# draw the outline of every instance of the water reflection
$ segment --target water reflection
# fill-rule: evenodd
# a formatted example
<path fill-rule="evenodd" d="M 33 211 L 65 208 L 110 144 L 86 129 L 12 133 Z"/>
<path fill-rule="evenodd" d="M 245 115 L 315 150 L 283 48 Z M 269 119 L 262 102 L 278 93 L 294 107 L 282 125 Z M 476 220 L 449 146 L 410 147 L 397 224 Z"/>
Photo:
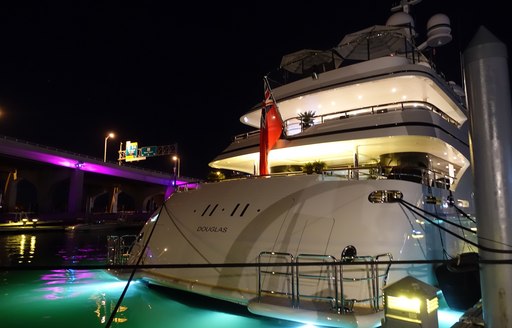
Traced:
<path fill-rule="evenodd" d="M 22 234 L 17 235 L 8 235 L 6 241 L 5 249 L 6 249 L 11 262 L 21 264 L 31 263 L 35 255 L 36 247 L 36 242 L 37 238 L 36 235 Z"/>
<path fill-rule="evenodd" d="M 0 254 L 0 265 L 26 265 L 31 264 L 35 265 L 62 264 L 74 264 L 106 263 L 107 253 L 107 235 L 117 235 L 117 232 L 109 231 L 96 231 L 92 233 L 85 232 L 77 233 L 47 232 L 33 233 L 11 234 L 0 234 L 0 247 L 3 251 Z M 119 231 L 119 235 L 128 233 Z"/>
<path fill-rule="evenodd" d="M 98 318 L 100 323 L 104 324 L 108 321 L 109 317 L 112 313 L 112 311 L 116 304 L 116 300 L 107 300 L 106 293 L 103 292 L 93 296 L 96 302 L 96 308 L 94 312 Z M 128 321 L 125 315 L 125 311 L 129 308 L 121 305 L 117 311 L 116 315 L 117 316 L 113 318 L 112 322 L 117 323 L 123 323 Z"/>
<path fill-rule="evenodd" d="M 97 270 L 56 269 L 47 273 L 43 273 L 40 277 L 43 286 L 35 291 L 42 293 L 42 297 L 46 300 L 50 301 L 79 299 L 80 297 L 87 296 L 87 302 L 93 301 L 95 306 L 92 312 L 101 324 L 105 324 L 110 317 L 124 286 L 125 282 L 105 283 L 104 276 Z M 121 305 L 112 321 L 115 323 L 123 323 L 128 321 L 124 313 L 129 307 Z M 108 299 L 113 293 L 116 298 Z"/>
<path fill-rule="evenodd" d="M 6 267 L 11 266 L 16 269 L 0 271 L 0 309 L 1 327 L 42 327 L 105 328 L 127 282 L 119 280 L 103 270 L 85 270 L 59 269 L 40 271 L 30 270 L 31 265 L 54 265 L 85 263 L 98 264 L 105 263 L 107 251 L 106 235 L 96 232 L 91 234 L 85 233 L 71 235 L 60 232 L 46 232 L 32 234 L 0 235 L 0 264 Z M 134 281 L 130 285 L 116 314 L 112 321 L 112 326 L 166 328 L 172 327 L 189 328 L 197 327 L 220 328 L 274 328 L 278 327 L 303 328 L 300 324 L 252 315 L 242 306 L 215 300 L 192 294 L 158 287 Z M 460 315 L 447 318 L 440 310 L 439 319 L 439 327 L 451 327 Z"/>

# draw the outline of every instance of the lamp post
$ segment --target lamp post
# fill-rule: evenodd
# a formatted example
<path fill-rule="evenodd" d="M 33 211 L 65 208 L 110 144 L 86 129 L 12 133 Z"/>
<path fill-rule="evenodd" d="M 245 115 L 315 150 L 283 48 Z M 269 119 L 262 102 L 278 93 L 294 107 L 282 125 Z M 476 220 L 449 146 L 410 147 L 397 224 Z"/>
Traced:
<path fill-rule="evenodd" d="M 122 155 L 121 157 L 122 149 L 123 142 L 120 142 L 119 150 L 118 153 L 119 153 L 118 160 L 118 165 L 122 165 L 122 159 L 121 161 Z"/>
<path fill-rule="evenodd" d="M 177 188 L 177 184 L 176 186 L 177 181 L 177 177 L 179 177 L 180 173 L 180 159 L 177 155 L 173 155 L 172 158 L 172 159 L 174 162 L 173 172 L 174 180 L 174 187 Z"/>
<path fill-rule="evenodd" d="M 179 179 L 180 175 L 180 158 L 176 155 L 175 154 L 172 158 L 172 160 L 173 160 L 175 164 L 174 165 L 174 172 L 176 175 L 176 163 L 177 165 L 177 176 Z"/>
<path fill-rule="evenodd" d="M 113 138 L 115 137 L 114 133 L 110 133 L 105 137 L 104 144 L 104 162 L 106 162 L 107 146 L 107 142 L 109 138 Z"/>

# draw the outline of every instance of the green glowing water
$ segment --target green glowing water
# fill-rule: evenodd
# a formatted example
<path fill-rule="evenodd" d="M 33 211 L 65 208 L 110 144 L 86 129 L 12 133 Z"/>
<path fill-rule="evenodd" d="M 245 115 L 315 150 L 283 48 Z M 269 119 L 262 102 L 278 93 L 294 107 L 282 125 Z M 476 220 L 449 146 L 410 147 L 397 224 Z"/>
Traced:
<path fill-rule="evenodd" d="M 104 264 L 106 255 L 106 235 L 113 232 L 76 233 L 48 232 L 29 234 L 0 234 L 0 266 L 16 268 L 0 271 L 0 327 L 5 328 L 44 327 L 61 327 L 84 328 L 107 327 L 107 323 L 111 321 L 110 327 L 193 328 L 205 327 L 212 328 L 234 328 L 307 327 L 296 323 L 253 315 L 245 307 L 186 293 L 134 282 L 130 285 L 115 317 L 110 317 L 126 285 L 126 281 L 119 280 L 103 270 L 59 270 L 37 271 L 30 269 L 29 265 L 96 264 Z M 457 321 L 461 313 L 439 311 L 440 327 L 447 328 Z"/>
<path fill-rule="evenodd" d="M 12 272 L 2 273 L 0 318 L 2 327 L 105 327 L 125 285 L 124 281 L 119 281 L 103 271 L 76 271 L 56 270 L 47 272 L 38 271 L 24 272 Z M 131 284 L 118 313 L 112 321 L 111 327 L 150 327 L 154 328 L 165 327 L 220 327 L 298 327 L 299 325 L 287 322 L 256 317 L 250 314 L 243 308 L 235 305 L 209 301 L 197 296 L 157 289 L 136 282 Z"/>

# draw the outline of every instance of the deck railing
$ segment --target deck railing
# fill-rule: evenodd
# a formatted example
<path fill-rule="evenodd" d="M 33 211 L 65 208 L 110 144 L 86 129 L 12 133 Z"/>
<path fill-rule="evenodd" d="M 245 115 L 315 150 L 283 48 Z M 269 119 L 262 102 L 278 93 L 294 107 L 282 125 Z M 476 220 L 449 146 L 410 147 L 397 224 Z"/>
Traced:
<path fill-rule="evenodd" d="M 323 303 L 332 311 L 340 314 L 353 312 L 354 304 L 364 304 L 373 311 L 379 311 L 383 309 L 383 287 L 385 287 L 393 257 L 390 253 L 373 256 L 353 256 L 349 259 L 345 258 L 339 259 L 330 255 L 308 254 L 300 254 L 295 257 L 288 253 L 280 253 L 265 251 L 258 256 L 258 300 L 263 303 L 267 297 L 277 297 L 281 299 L 285 297 L 290 307 L 300 308 L 309 306 L 303 303 L 315 302 L 317 304 Z M 346 298 L 344 291 L 352 284 L 362 284 L 368 288 L 365 298 L 360 299 L 352 298 Z M 285 271 L 281 271 L 278 267 L 273 266 L 269 269 L 265 267 L 265 262 L 273 265 L 282 263 L 294 264 L 295 270 L 290 270 L 290 266 L 285 266 Z M 310 291 L 301 287 L 308 286 L 322 286 L 322 293 L 318 293 L 318 290 Z M 378 265 L 382 257 L 386 257 L 386 264 Z M 285 282 L 280 281 L 284 278 Z"/>
<path fill-rule="evenodd" d="M 376 115 L 383 114 L 394 111 L 402 111 L 410 109 L 421 110 L 421 109 L 433 112 L 441 117 L 448 122 L 459 128 L 460 124 L 444 112 L 435 106 L 427 102 L 417 101 L 406 101 L 395 103 L 383 104 L 375 106 L 371 106 L 336 112 L 315 116 L 312 119 L 312 125 L 319 125 L 334 120 L 346 119 L 368 115 Z M 284 125 L 284 129 L 287 136 L 292 136 L 300 133 L 305 130 L 302 128 L 300 118 L 297 116 L 285 120 Z M 245 133 L 234 136 L 234 140 L 243 140 L 253 136 L 259 135 L 259 130 L 255 130 Z"/>

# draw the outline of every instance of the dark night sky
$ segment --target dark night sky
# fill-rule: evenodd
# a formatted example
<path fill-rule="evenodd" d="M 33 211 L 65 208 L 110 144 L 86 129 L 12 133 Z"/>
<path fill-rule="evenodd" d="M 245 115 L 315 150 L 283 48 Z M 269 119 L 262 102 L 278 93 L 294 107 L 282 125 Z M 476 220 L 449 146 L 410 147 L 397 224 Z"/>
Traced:
<path fill-rule="evenodd" d="M 117 137 L 108 143 L 108 159 L 116 160 L 120 142 L 137 141 L 140 146 L 157 146 L 178 143 L 182 175 L 204 179 L 209 171 L 207 164 L 228 145 L 234 135 L 251 130 L 237 121 L 239 117 L 263 98 L 263 75 L 279 67 L 282 55 L 305 48 L 328 49 L 338 44 L 345 34 L 373 25 L 385 23 L 390 14 L 391 0 L 351 1 L 338 0 L 307 4 L 282 1 L 242 3 L 233 6 L 216 2 L 199 3 L 194 1 L 174 6 L 168 1 L 97 1 L 43 1 L 31 3 L 20 1 L 0 5 L 0 105 L 3 114 L 0 118 L 0 134 L 43 145 L 99 158 L 103 157 L 104 137 L 113 130 Z M 412 8 L 420 43 L 425 40 L 425 24 L 433 14 L 441 12 L 450 16 L 454 41 L 436 52 L 438 67 L 444 70 L 448 79 L 460 82 L 460 65 L 457 60 L 479 26 L 483 25 L 510 47 L 511 40 L 508 13 L 505 1 L 493 1 L 425 0 Z M 167 155 L 131 164 L 163 170 L 171 169 L 172 165 Z M 483 6 L 492 2 L 493 6 Z"/>

